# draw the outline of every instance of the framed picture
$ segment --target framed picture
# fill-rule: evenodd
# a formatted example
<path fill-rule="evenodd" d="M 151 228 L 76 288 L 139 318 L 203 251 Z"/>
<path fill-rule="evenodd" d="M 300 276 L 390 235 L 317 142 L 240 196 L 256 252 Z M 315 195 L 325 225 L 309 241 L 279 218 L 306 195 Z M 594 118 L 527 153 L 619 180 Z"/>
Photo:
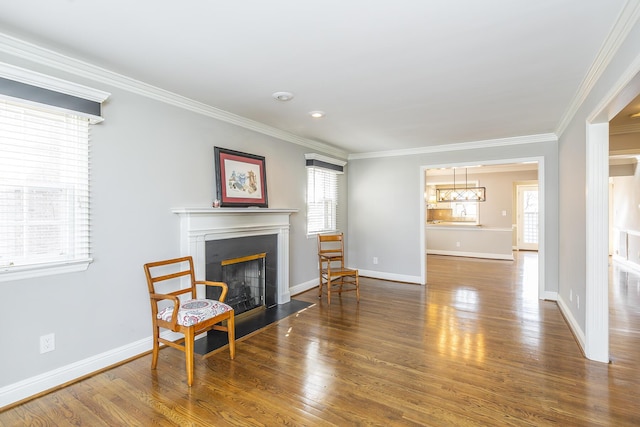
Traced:
<path fill-rule="evenodd" d="M 265 161 L 264 157 L 218 147 L 214 147 L 215 165 L 217 175 L 216 186 L 218 199 L 221 207 L 268 207 Z"/>

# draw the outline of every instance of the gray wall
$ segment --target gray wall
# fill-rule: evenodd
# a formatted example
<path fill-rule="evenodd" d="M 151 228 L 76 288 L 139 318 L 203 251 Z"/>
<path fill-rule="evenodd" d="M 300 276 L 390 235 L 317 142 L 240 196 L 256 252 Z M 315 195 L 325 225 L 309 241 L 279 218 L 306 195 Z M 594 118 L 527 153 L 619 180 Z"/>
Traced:
<path fill-rule="evenodd" d="M 113 93 L 104 107 L 105 121 L 92 129 L 91 180 L 92 202 L 92 250 L 95 261 L 83 272 L 1 283 L 4 304 L 0 314 L 0 340 L 2 347 L 0 370 L 0 388 L 131 344 L 151 336 L 151 325 L 149 301 L 142 265 L 146 262 L 179 256 L 179 220 L 170 210 L 179 207 L 209 207 L 215 197 L 214 164 L 214 145 L 266 156 L 269 207 L 299 209 L 291 218 L 290 246 L 291 250 L 290 286 L 317 280 L 316 240 L 307 238 L 305 215 L 306 173 L 304 153 L 315 151 L 100 83 L 15 60 L 15 64 Z M 55 332 L 56 350 L 45 354 L 39 354 L 39 336 Z M 347 210 L 345 190 L 340 202 L 341 223 L 346 224 Z M 12 63 L 12 59 L 5 56 L 0 61 Z M 340 179 L 346 191 L 346 175 Z"/>
<path fill-rule="evenodd" d="M 559 189 L 561 196 L 559 200 L 560 242 L 559 298 L 565 301 L 570 311 L 569 315 L 574 318 L 582 332 L 585 333 L 586 317 L 585 308 L 588 304 L 586 297 L 586 277 L 587 263 L 595 261 L 586 258 L 586 178 L 586 122 L 603 106 L 603 102 L 610 98 L 612 89 L 618 89 L 623 77 L 630 80 L 638 70 L 640 38 L 640 24 L 636 23 L 620 48 L 604 71 L 559 139 L 559 160 L 560 164 Z M 607 111 L 609 121 L 619 111 Z M 629 94 L 629 101 L 634 98 L 637 94 Z M 576 305 L 578 300 L 584 301 L 579 307 Z M 573 295 L 572 302 L 570 296 L 571 291 Z"/>
<path fill-rule="evenodd" d="M 420 212 L 424 190 L 421 186 L 421 167 L 428 166 L 479 163 L 508 159 L 544 157 L 545 207 L 546 226 L 545 235 L 546 246 L 544 254 L 546 292 L 557 292 L 558 258 L 558 195 L 556 185 L 558 179 L 557 146 L 555 141 L 486 148 L 471 150 L 431 153 L 381 158 L 350 159 L 349 188 L 349 223 L 348 230 L 350 264 L 382 277 L 398 276 L 419 278 L 424 247 L 420 233 L 421 219 Z M 378 265 L 372 264 L 372 257 L 378 257 Z"/>
<path fill-rule="evenodd" d="M 106 121 L 93 130 L 92 176 L 93 250 L 95 261 L 86 272 L 1 283 L 5 303 L 0 313 L 2 353 L 0 367 L 1 388 L 150 337 L 149 304 L 141 265 L 145 262 L 178 254 L 178 220 L 169 209 L 184 206 L 209 206 L 214 196 L 213 149 L 215 145 L 266 156 L 270 207 L 300 209 L 291 219 L 291 286 L 316 280 L 316 240 L 306 237 L 304 215 L 305 173 L 303 153 L 314 151 L 98 83 L 33 64 L 3 53 L 0 60 L 111 92 L 104 111 Z M 637 57 L 640 44 L 640 25 L 636 25 L 557 143 L 551 142 L 381 158 L 351 160 L 346 178 L 349 191 L 341 202 L 343 219 L 347 218 L 348 264 L 367 270 L 414 276 L 419 276 L 423 245 L 420 233 L 422 193 L 420 182 L 421 166 L 544 156 L 545 206 L 545 290 L 559 293 L 568 301 L 569 288 L 585 297 L 585 246 L 585 120 Z M 52 332 L 56 333 L 56 351 L 39 355 L 38 336 Z M 570 305 L 571 313 L 584 329 L 584 311 Z M 370 260 L 376 255 L 380 262 L 374 266 Z"/>

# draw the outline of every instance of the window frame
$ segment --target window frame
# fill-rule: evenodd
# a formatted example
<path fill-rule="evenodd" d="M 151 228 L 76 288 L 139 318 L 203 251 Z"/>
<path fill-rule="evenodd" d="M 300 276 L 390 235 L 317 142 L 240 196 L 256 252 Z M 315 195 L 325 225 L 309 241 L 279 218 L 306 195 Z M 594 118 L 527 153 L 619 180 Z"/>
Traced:
<path fill-rule="evenodd" d="M 339 175 L 344 173 L 345 161 L 338 160 L 317 154 L 306 154 L 307 178 L 307 185 L 305 201 L 306 213 L 306 232 L 308 238 L 314 237 L 318 234 L 330 232 L 335 232 L 339 230 L 338 218 L 340 190 L 339 179 Z M 312 203 L 310 196 L 311 174 L 313 173 L 315 183 L 316 172 L 319 174 L 331 174 L 331 179 L 335 180 L 335 191 L 334 200 L 324 198 L 320 202 L 316 199 L 314 202 L 323 204 L 323 209 L 322 218 L 325 226 L 320 229 L 311 229 L 310 225 L 311 215 L 310 203 Z M 334 223 L 327 226 L 327 216 L 331 216 L 329 223 Z"/>
<path fill-rule="evenodd" d="M 46 75 L 22 68 L 0 63 L 0 99 L 16 104 L 28 109 L 32 108 L 59 114 L 71 115 L 83 117 L 89 122 L 88 126 L 102 121 L 101 110 L 102 103 L 109 97 L 109 93 Z M 58 261 L 54 260 L 21 265 L 4 265 L 0 267 L 0 282 L 10 281 L 82 271 L 86 270 L 93 260 L 89 249 L 86 257 Z M 90 169 L 90 156 L 87 156 L 87 168 Z M 89 133 L 87 133 L 87 150 L 90 142 Z M 87 174 L 87 186 L 90 186 L 90 178 Z M 89 236 L 89 247 L 91 240 Z"/>

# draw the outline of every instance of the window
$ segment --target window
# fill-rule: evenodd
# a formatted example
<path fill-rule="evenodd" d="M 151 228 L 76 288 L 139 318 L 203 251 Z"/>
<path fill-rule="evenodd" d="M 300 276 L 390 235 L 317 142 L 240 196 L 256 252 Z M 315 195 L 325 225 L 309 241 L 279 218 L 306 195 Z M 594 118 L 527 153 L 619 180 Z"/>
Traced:
<path fill-rule="evenodd" d="M 427 221 L 434 223 L 448 222 L 461 223 L 469 223 L 480 224 L 480 206 L 479 202 L 473 201 L 438 201 L 436 195 L 439 190 L 450 191 L 453 184 L 447 183 L 442 184 L 430 185 L 426 186 L 425 196 L 427 201 Z M 470 182 L 472 185 L 477 186 L 477 182 Z"/>
<path fill-rule="evenodd" d="M 451 202 L 452 214 L 456 221 L 465 222 L 470 222 L 479 223 L 478 208 L 479 202 Z"/>
<path fill-rule="evenodd" d="M 67 114 L 44 111 L 0 100 L 0 268 L 89 259 L 89 175 L 88 152 L 89 124 L 87 119 Z"/>
<path fill-rule="evenodd" d="M 89 131 L 91 121 L 100 120 L 100 106 L 97 102 L 2 78 L 0 69 L 0 281 L 85 269 L 90 261 Z"/>
<path fill-rule="evenodd" d="M 310 167 L 307 170 L 307 226 L 308 234 L 314 234 L 320 232 L 336 230 L 337 210 L 337 175 L 335 172 L 320 168 Z"/>
<path fill-rule="evenodd" d="M 342 173 L 345 162 L 342 162 L 316 155 L 307 155 L 307 235 L 323 232 L 337 230 L 338 190 L 338 174 Z"/>

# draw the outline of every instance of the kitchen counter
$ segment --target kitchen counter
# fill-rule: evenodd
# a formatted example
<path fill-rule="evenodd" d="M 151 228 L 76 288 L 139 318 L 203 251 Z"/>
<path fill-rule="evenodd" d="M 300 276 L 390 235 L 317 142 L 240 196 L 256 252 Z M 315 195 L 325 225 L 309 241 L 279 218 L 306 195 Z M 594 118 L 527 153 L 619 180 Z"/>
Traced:
<path fill-rule="evenodd" d="M 444 226 L 459 227 L 482 227 L 482 225 L 471 222 L 446 221 L 427 221 L 426 225 L 428 226 L 426 227 L 440 227 Z"/>

